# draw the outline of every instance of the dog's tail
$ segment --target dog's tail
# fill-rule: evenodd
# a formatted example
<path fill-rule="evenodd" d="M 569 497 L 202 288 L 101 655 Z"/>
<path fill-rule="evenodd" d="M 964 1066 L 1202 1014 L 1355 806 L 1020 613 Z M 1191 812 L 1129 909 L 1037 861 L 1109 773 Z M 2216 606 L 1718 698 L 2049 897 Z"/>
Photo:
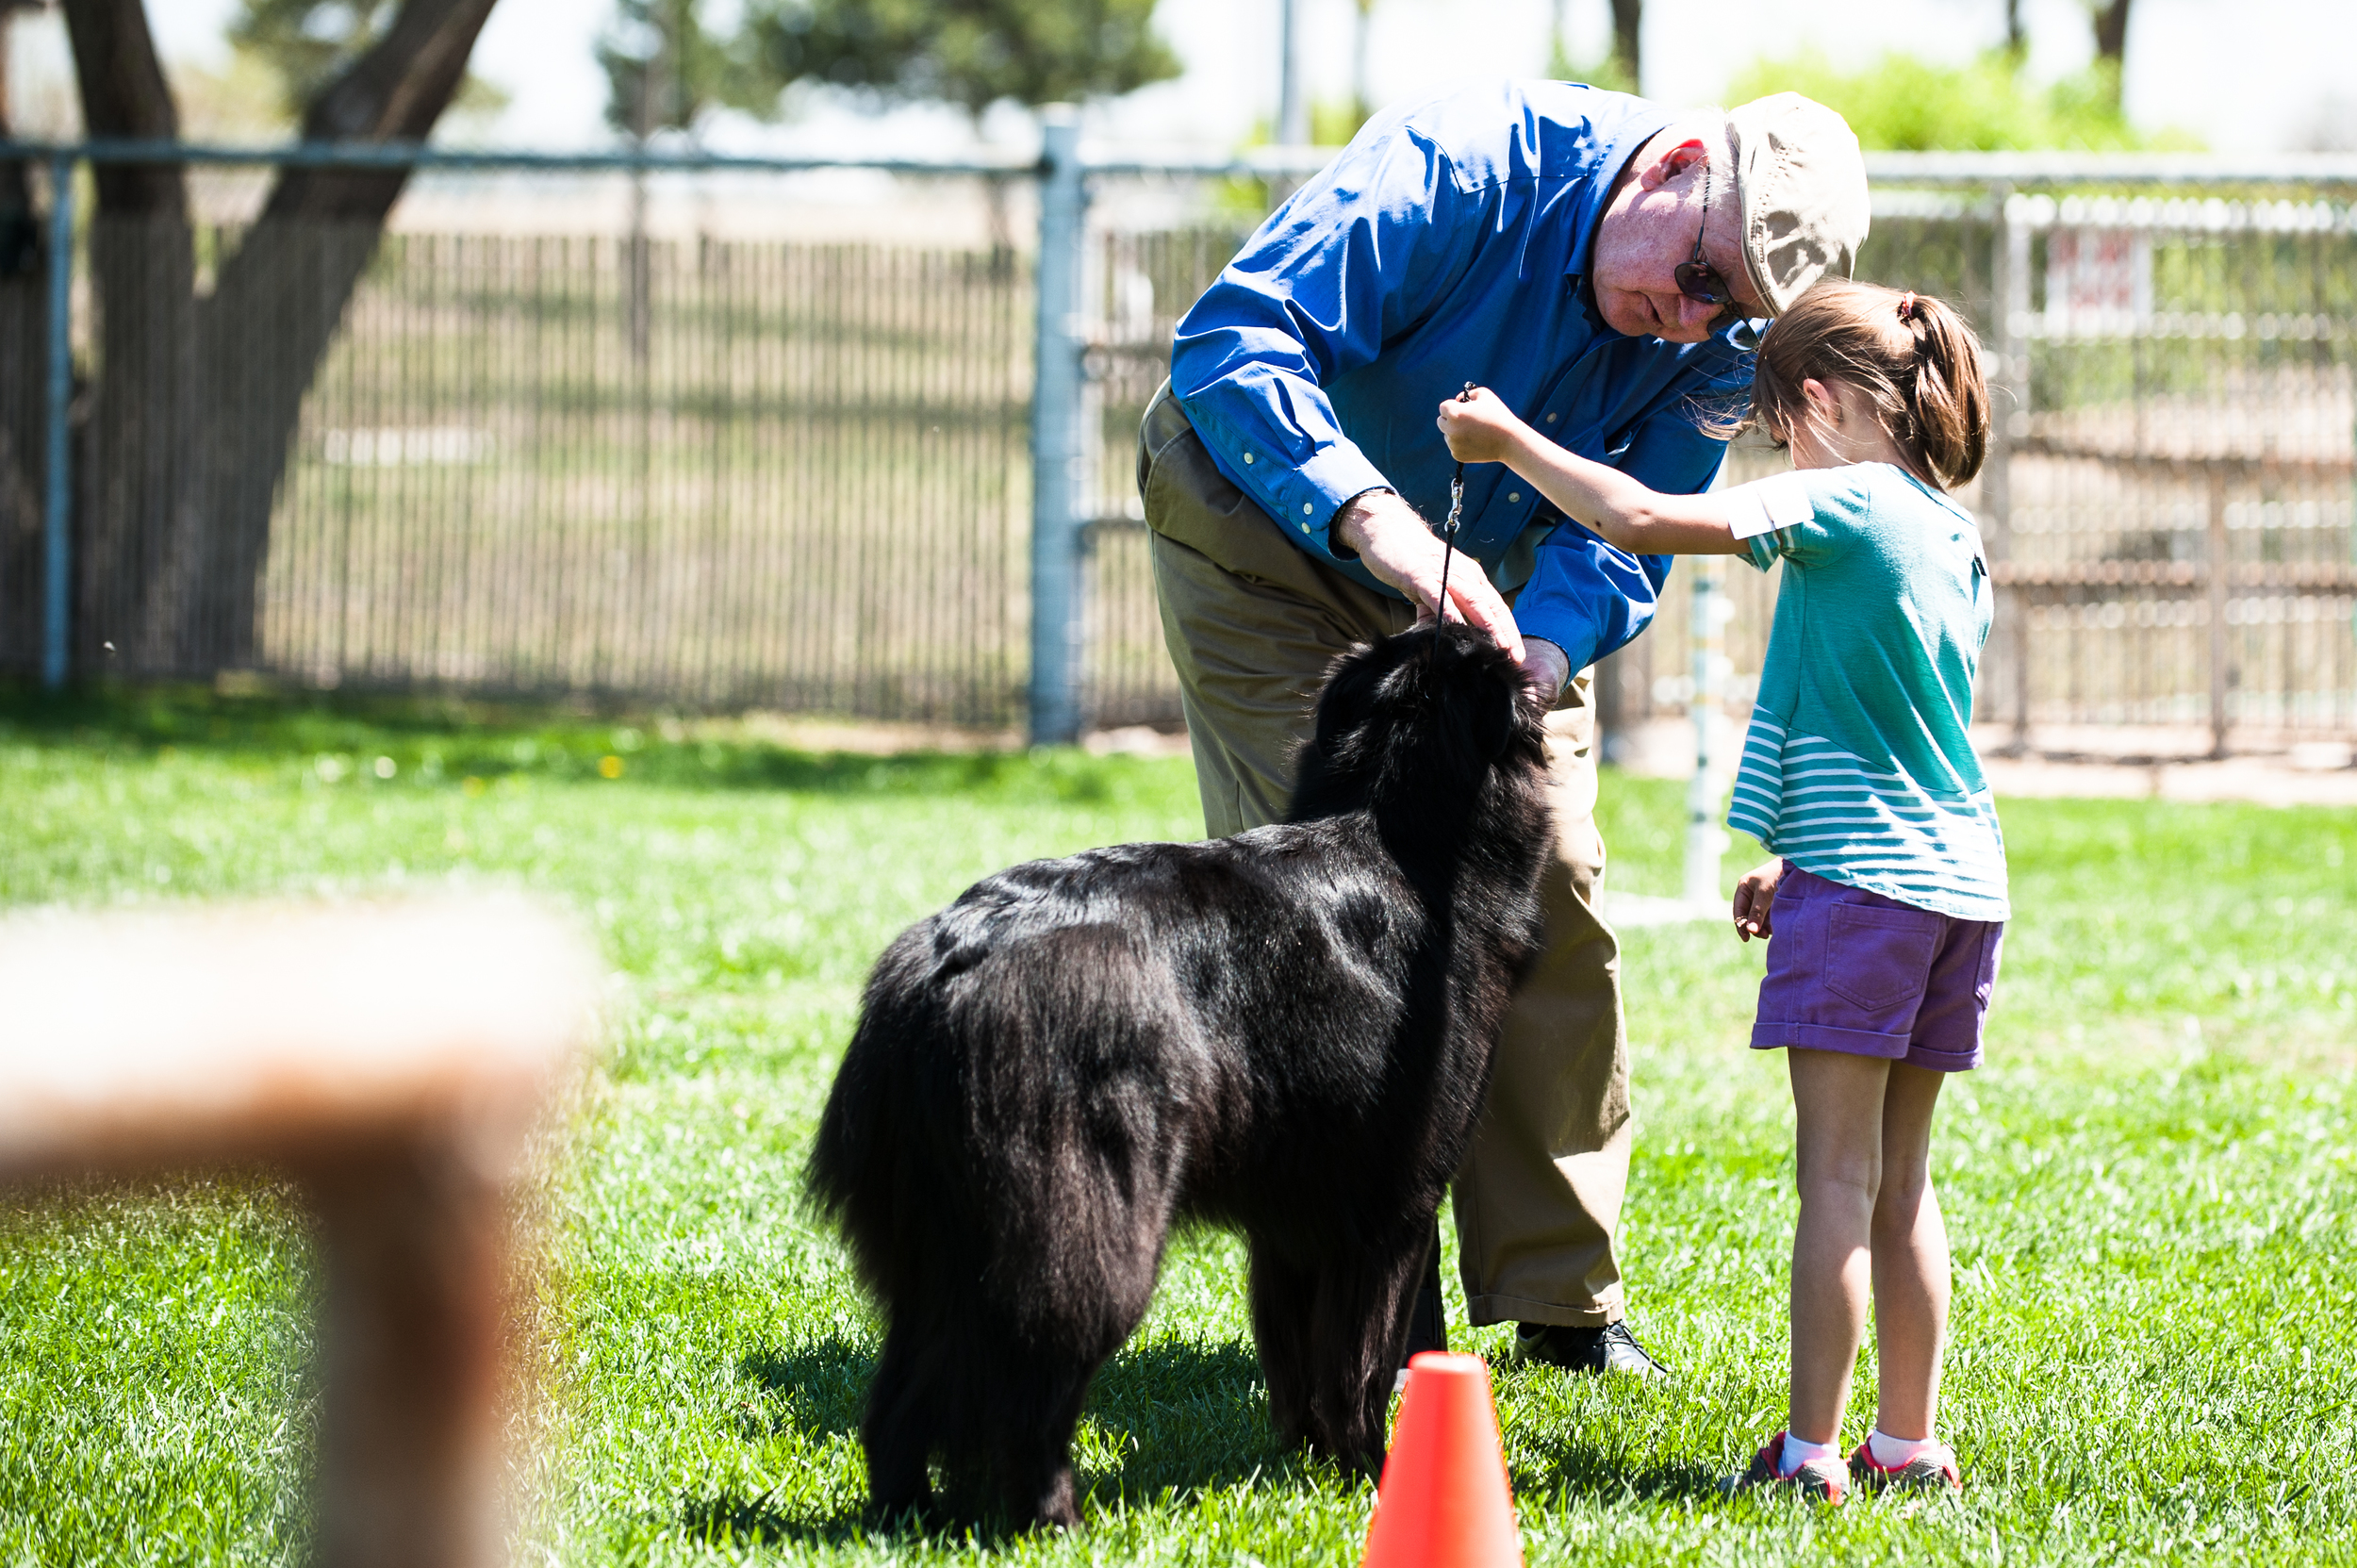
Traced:
<path fill-rule="evenodd" d="M 920 1015 L 929 996 L 909 971 L 923 961 L 922 923 L 887 949 L 869 980 L 860 1016 L 825 1105 L 804 1172 L 804 1191 L 813 1208 L 843 1230 L 861 1278 L 888 1302 L 900 1295 L 888 1238 L 906 1233 L 915 1216 L 954 1202 L 964 1174 L 948 1168 L 962 1142 L 956 1126 L 927 1126 L 954 1104 L 954 1091 L 928 1081 L 936 1073 L 954 1073 L 955 1065 L 935 1052 L 904 1048 L 908 1043 L 932 1038 L 931 1019 Z"/>
<path fill-rule="evenodd" d="M 804 1171 L 812 1205 L 839 1225 L 861 1278 L 892 1316 L 908 1304 L 955 1295 L 978 1310 L 1004 1311 L 1014 1332 L 1119 1340 L 1145 1304 L 1178 1175 L 1174 1164 L 1185 1143 L 1172 1124 L 1207 1098 L 1198 1050 L 1174 1047 L 1184 1031 L 1162 974 L 1138 963 L 1130 938 L 1100 928 L 1067 929 L 1041 941 L 1014 944 L 963 972 L 943 963 L 933 920 L 908 933 L 879 960 Z"/>

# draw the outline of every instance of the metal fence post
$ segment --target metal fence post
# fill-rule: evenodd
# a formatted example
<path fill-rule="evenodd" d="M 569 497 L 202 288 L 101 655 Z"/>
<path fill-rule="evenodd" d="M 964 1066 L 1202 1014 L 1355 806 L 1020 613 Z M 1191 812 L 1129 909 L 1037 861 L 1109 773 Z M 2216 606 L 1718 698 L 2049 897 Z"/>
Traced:
<path fill-rule="evenodd" d="M 1029 692 L 1029 731 L 1031 745 L 1069 744 L 1079 737 L 1080 723 L 1079 694 L 1083 628 L 1080 570 L 1083 421 L 1084 336 L 1079 317 L 1083 259 L 1086 194 L 1079 152 L 1080 112 L 1071 106 L 1047 106 L 1041 112 L 1043 125 L 1034 396 L 1032 409 L 1031 664 Z"/>
<path fill-rule="evenodd" d="M 1689 905 L 1713 905 L 1720 896 L 1722 860 L 1729 846 L 1729 836 L 1719 823 L 1723 763 L 1715 751 L 1726 663 L 1723 626 L 1734 611 L 1721 592 L 1720 564 L 1712 557 L 1699 557 L 1689 567 L 1692 595 L 1689 631 L 1692 687 L 1690 713 L 1695 734 L 1696 759 L 1688 792 L 1688 820 L 1682 879 L 1682 897 Z"/>
<path fill-rule="evenodd" d="M 2213 744 L 2211 755 L 2218 760 L 2229 756 L 2233 670 L 2228 615 L 2232 570 L 2226 512 L 2226 466 L 2215 461 L 2207 466 L 2205 554 L 2203 568 L 2207 621 L 2208 701 Z"/>
<path fill-rule="evenodd" d="M 51 209 L 48 240 L 48 359 L 44 486 L 45 581 L 41 676 L 44 688 L 55 691 L 63 685 L 68 675 L 70 648 L 71 544 L 70 404 L 72 392 L 71 312 L 74 240 L 74 162 L 61 156 L 50 160 Z"/>
<path fill-rule="evenodd" d="M 1995 559 L 2018 567 L 2011 465 L 2017 420 L 2026 422 L 2031 388 L 2027 331 L 2030 298 L 2030 227 L 2018 208 L 2018 199 L 2011 182 L 1998 181 L 1989 189 L 1996 220 L 1992 273 L 1997 377 L 1989 445 L 1984 468 L 1983 495 L 1993 527 Z M 2024 755 L 2030 747 L 2031 644 L 2027 593 L 2016 570 L 2016 583 L 2000 602 L 2008 618 L 2006 635 L 2012 665 L 2013 700 L 2011 753 Z"/>

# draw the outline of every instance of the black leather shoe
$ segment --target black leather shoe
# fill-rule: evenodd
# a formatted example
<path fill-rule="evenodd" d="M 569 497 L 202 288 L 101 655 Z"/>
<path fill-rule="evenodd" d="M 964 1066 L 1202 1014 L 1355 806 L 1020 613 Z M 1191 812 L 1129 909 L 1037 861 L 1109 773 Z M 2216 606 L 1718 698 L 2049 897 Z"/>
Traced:
<path fill-rule="evenodd" d="M 1604 1328 L 1519 1324 L 1511 1360 L 1519 1363 L 1539 1362 L 1584 1373 L 1621 1373 L 1647 1378 L 1667 1378 L 1669 1372 L 1641 1346 L 1623 1322 Z"/>

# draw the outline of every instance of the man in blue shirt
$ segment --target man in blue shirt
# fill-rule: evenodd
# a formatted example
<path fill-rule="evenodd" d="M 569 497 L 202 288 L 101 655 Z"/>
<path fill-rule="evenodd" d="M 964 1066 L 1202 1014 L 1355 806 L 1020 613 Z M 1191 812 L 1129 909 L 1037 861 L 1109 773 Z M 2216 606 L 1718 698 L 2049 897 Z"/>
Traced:
<path fill-rule="evenodd" d="M 1331 165 L 1275 212 L 1178 326 L 1171 378 L 1143 421 L 1139 470 L 1166 639 L 1177 668 L 1211 834 L 1228 834 L 1281 817 L 1315 685 L 1335 653 L 1429 617 L 1440 592 L 1453 464 L 1434 425 L 1437 404 L 1471 381 L 1491 388 L 1553 439 L 1672 493 L 1706 488 L 1724 454 L 1715 431 L 1747 404 L 1757 319 L 1772 316 L 1829 269 L 1847 275 L 1867 229 L 1867 193 L 1855 139 L 1837 114 L 1792 93 L 1681 120 L 1640 99 L 1562 82 L 1495 82 L 1376 116 Z M 1492 631 L 1549 699 L 1558 841 L 1548 890 L 1548 946 L 1508 1020 L 1475 1144 L 1452 1193 L 1472 1323 L 1518 1322 L 1517 1354 L 1581 1369 L 1659 1372 L 1626 1329 L 1614 1236 L 1627 1175 L 1630 1129 L 1615 939 L 1592 908 L 1605 855 L 1591 817 L 1596 785 L 1587 668 L 1650 622 L 1670 561 L 1626 555 L 1560 514 L 1502 465 L 1468 469 L 1447 613 Z M 1439 1337 L 1435 1276 L 1418 1338 Z"/>

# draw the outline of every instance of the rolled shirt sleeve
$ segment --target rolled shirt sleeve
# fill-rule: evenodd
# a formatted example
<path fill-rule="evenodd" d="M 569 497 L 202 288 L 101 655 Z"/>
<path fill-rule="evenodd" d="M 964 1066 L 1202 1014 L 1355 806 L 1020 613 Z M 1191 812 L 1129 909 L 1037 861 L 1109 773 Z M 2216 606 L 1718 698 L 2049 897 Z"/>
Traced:
<path fill-rule="evenodd" d="M 1670 555 L 1634 555 L 1616 548 L 1580 523 L 1567 520 L 1540 545 L 1532 576 L 1514 604 L 1517 624 L 1525 635 L 1542 638 L 1561 648 L 1576 672 L 1624 646 L 1651 625 L 1673 561 Z M 1707 489 L 1722 464 L 1726 444 L 1701 428 L 1705 406 L 1689 398 L 1653 413 L 1614 465 L 1659 494 L 1692 494 Z M 1752 358 L 1747 355 L 1731 360 L 1704 396 L 1725 396 L 1748 389 Z"/>

